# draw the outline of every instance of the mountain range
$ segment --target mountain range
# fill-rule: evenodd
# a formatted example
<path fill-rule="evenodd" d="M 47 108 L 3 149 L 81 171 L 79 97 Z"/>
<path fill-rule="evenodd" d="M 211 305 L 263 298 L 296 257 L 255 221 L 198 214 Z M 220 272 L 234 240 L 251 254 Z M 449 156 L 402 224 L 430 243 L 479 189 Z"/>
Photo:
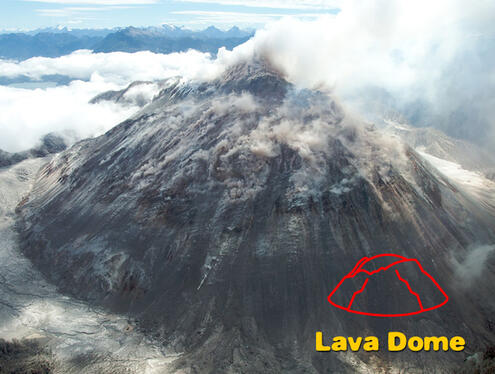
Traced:
<path fill-rule="evenodd" d="M 98 52 L 113 52 L 117 51 L 132 52 L 147 50 L 158 53 L 167 53 L 185 51 L 189 49 L 194 49 L 204 52 L 216 53 L 219 47 L 230 49 L 246 41 L 253 35 L 253 31 L 245 31 L 235 27 L 224 31 L 211 26 L 203 30 L 195 31 L 167 25 L 159 27 L 153 27 L 139 28 L 131 27 L 115 29 L 91 30 L 82 30 L 62 28 L 51 28 L 21 33 L 8 33 L 0 34 L 0 58 L 18 60 L 23 60 L 38 56 L 47 57 L 57 57 L 68 54 L 81 49 L 89 49 Z"/>

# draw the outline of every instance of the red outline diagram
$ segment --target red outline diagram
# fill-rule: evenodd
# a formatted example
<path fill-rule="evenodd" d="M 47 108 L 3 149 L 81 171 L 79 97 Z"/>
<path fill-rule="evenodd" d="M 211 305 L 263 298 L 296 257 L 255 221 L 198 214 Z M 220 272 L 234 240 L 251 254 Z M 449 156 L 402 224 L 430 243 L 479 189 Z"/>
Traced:
<path fill-rule="evenodd" d="M 432 276 L 424 270 L 422 266 L 417 259 L 408 258 L 394 254 L 381 254 L 369 258 L 365 257 L 358 261 L 354 268 L 346 275 L 332 291 L 329 295 L 327 299 L 329 303 L 338 308 L 346 311 L 352 313 L 371 316 L 384 317 L 397 317 L 414 315 L 439 308 L 447 303 L 449 299 L 447 295 Z M 415 262 L 419 268 L 419 270 L 431 280 L 445 298 L 445 300 L 441 303 L 432 307 L 424 308 L 419 294 L 413 291 L 408 281 L 402 277 L 397 269 L 395 269 L 395 273 L 400 281 L 406 284 L 409 293 L 417 298 L 420 309 L 414 312 L 398 314 L 385 314 L 364 312 L 351 309 L 353 303 L 357 295 L 364 291 L 370 278 L 366 278 L 360 289 L 354 292 L 348 306 L 342 306 L 332 301 L 332 297 L 346 279 L 354 278 L 359 273 L 364 273 L 370 276 L 377 273 L 387 270 L 401 263 L 405 263 L 406 262 Z M 362 268 L 367 263 L 379 257 L 395 257 L 399 259 L 386 266 L 378 268 L 377 270 L 369 271 Z"/>

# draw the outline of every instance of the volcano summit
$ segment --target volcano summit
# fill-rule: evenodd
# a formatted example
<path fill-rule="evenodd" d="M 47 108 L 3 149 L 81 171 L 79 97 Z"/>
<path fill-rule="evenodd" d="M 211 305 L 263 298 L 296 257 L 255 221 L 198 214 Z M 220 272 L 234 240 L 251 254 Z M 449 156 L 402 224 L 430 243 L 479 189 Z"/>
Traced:
<path fill-rule="evenodd" d="M 41 172 L 28 198 L 19 207 L 19 231 L 24 253 L 63 291 L 138 320 L 142 329 L 182 355 L 173 364 L 172 371 L 198 373 L 330 373 L 378 372 L 384 368 L 446 371 L 465 358 L 463 353 L 448 352 L 394 353 L 321 355 L 314 351 L 314 332 L 323 330 L 326 335 L 361 336 L 363 332 L 380 337 L 391 331 L 402 331 L 407 335 L 464 336 L 473 349 L 495 340 L 489 321 L 495 306 L 487 302 L 494 274 L 487 274 L 474 295 L 456 284 L 450 253 L 466 253 L 473 243 L 494 243 L 494 213 L 457 188 L 412 149 L 385 137 L 378 129 L 352 118 L 334 99 L 322 91 L 297 89 L 263 59 L 232 65 L 221 77 L 209 82 L 185 82 L 178 78 L 169 80 L 158 96 L 139 113 L 98 138 L 82 141 L 55 157 Z M 435 278 L 451 299 L 443 307 L 416 316 L 386 319 L 352 314 L 329 305 L 326 298 L 342 276 L 342 269 L 351 269 L 359 258 L 370 257 L 388 250 L 419 261 Z M 387 282 L 377 282 L 359 302 L 359 310 L 397 310 L 397 299 L 389 296 Z M 420 291 L 423 305 L 437 305 L 438 289 L 428 286 Z M 363 284 L 357 277 L 347 280 L 350 289 L 359 289 Z"/>

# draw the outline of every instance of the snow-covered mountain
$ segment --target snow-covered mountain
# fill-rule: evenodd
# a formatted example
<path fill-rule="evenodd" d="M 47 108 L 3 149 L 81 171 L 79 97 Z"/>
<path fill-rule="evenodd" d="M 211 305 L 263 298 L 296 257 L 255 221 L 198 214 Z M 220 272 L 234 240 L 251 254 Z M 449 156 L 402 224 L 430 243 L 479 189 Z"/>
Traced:
<path fill-rule="evenodd" d="M 155 27 L 141 28 L 129 27 L 107 35 L 104 39 L 94 45 L 92 49 L 96 52 L 112 52 L 116 51 L 133 52 L 147 50 L 158 53 L 168 53 L 185 51 L 192 49 L 204 52 L 216 53 L 220 47 L 224 47 L 230 50 L 236 46 L 241 44 L 248 40 L 254 33 L 241 31 L 237 29 L 232 29 L 225 31 L 220 30 L 212 26 L 202 31 L 196 31 L 180 28 L 175 28 L 165 25 L 161 27 Z"/>
<path fill-rule="evenodd" d="M 0 33 L 0 58 L 7 59 L 23 60 L 38 56 L 51 57 L 59 57 L 81 49 L 88 49 L 97 52 L 113 52 L 117 51 L 132 52 L 149 50 L 158 53 L 168 53 L 184 51 L 194 49 L 204 52 L 216 53 L 221 46 L 230 49 L 241 44 L 250 38 L 255 33 L 234 27 L 228 30 L 220 30 L 212 26 L 203 30 L 193 30 L 167 25 L 157 27 L 131 27 L 111 29 L 70 29 L 63 27 L 49 28 L 26 32 L 16 32 Z"/>
<path fill-rule="evenodd" d="M 174 369 L 202 373 L 329 373 L 429 371 L 449 373 L 465 356 L 461 354 L 425 352 L 322 354 L 314 351 L 315 331 L 323 331 L 326 336 L 384 336 L 387 331 L 402 331 L 409 336 L 463 336 L 469 343 L 466 354 L 494 342 L 492 285 L 495 280 L 489 252 L 480 266 L 462 266 L 479 247 L 494 244 L 494 211 L 436 167 L 432 161 L 388 134 L 348 116 L 336 101 L 323 92 L 299 89 L 288 82 L 266 60 L 238 63 L 213 82 L 199 83 L 171 80 L 144 110 L 98 138 L 83 141 L 56 156 L 41 172 L 29 196 L 19 204 L 19 230 L 23 251 L 60 290 L 116 312 L 128 313 L 139 320 L 140 326 L 170 349 L 186 353 L 173 363 Z M 449 296 L 449 302 L 440 309 L 402 319 L 364 318 L 330 306 L 326 296 L 361 257 L 390 252 L 417 259 L 432 274 Z M 394 299 L 378 288 L 367 293 L 374 303 L 393 307 Z M 414 281 L 416 274 L 405 270 L 403 277 Z M 421 297 L 433 297 L 425 290 Z"/>

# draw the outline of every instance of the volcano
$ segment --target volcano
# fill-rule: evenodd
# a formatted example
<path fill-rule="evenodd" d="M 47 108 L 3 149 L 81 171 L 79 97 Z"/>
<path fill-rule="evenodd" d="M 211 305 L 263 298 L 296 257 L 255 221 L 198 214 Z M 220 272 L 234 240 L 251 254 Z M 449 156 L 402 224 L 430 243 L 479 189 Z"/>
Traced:
<path fill-rule="evenodd" d="M 393 254 L 380 254 L 371 258 L 363 257 L 356 265 L 341 281 L 329 295 L 328 300 L 332 305 L 350 312 L 364 315 L 384 317 L 399 317 L 417 314 L 441 307 L 448 301 L 448 296 L 429 273 L 427 273 L 418 261 Z M 373 287 L 388 292 L 388 297 L 395 299 L 394 306 L 399 309 L 393 312 L 380 309 L 383 305 L 366 300 L 368 290 Z M 412 289 L 420 291 L 428 290 L 430 295 L 434 294 L 431 288 L 439 290 L 435 302 L 430 301 L 430 305 L 424 305 L 420 294 Z M 348 280 L 362 277 L 362 285 L 360 289 L 349 292 Z M 404 275 L 411 266 L 414 274 L 414 283 L 409 276 L 404 280 Z M 360 304 L 371 309 L 367 310 L 359 308 Z M 339 303 L 335 302 L 338 298 Z"/>
<path fill-rule="evenodd" d="M 177 78 L 167 81 L 159 95 L 137 114 L 98 138 L 81 141 L 58 155 L 42 169 L 32 191 L 19 206 L 18 230 L 23 251 L 61 291 L 137 320 L 143 330 L 180 355 L 170 371 L 198 373 L 337 373 L 377 372 L 383 368 L 448 372 L 454 363 L 464 360 L 462 354 L 397 352 L 392 358 L 382 351 L 371 355 L 322 355 L 314 351 L 314 331 L 323 331 L 326 335 L 361 336 L 364 330 L 377 337 L 396 330 L 408 335 L 463 336 L 473 348 L 495 340 L 488 323 L 495 308 L 487 302 L 491 297 L 492 273 L 486 275 L 475 296 L 456 284 L 450 254 L 467 253 L 472 243 L 493 243 L 495 223 L 493 215 L 447 180 L 411 148 L 391 141 L 374 127 L 350 116 L 328 92 L 297 88 L 268 62 L 260 58 L 233 65 L 214 81 L 190 83 Z M 350 313 L 328 305 L 327 296 L 342 277 L 342 269 L 352 269 L 357 258 L 376 256 L 389 248 L 405 258 L 414 258 L 432 274 L 451 299 L 441 308 L 405 318 L 378 318 Z M 417 301 L 393 271 L 383 271 L 370 277 L 366 290 L 354 299 L 352 310 L 406 312 L 419 309 Z M 414 263 L 401 263 L 395 267 L 419 295 L 424 308 L 442 303 L 442 293 L 430 283 L 415 287 L 421 281 Z M 361 271 L 338 290 L 361 290 L 366 275 Z M 389 287 L 397 287 L 407 304 L 402 308 Z M 346 292 L 331 298 L 345 307 Z M 367 262 L 362 269 L 373 270 L 379 259 Z"/>

